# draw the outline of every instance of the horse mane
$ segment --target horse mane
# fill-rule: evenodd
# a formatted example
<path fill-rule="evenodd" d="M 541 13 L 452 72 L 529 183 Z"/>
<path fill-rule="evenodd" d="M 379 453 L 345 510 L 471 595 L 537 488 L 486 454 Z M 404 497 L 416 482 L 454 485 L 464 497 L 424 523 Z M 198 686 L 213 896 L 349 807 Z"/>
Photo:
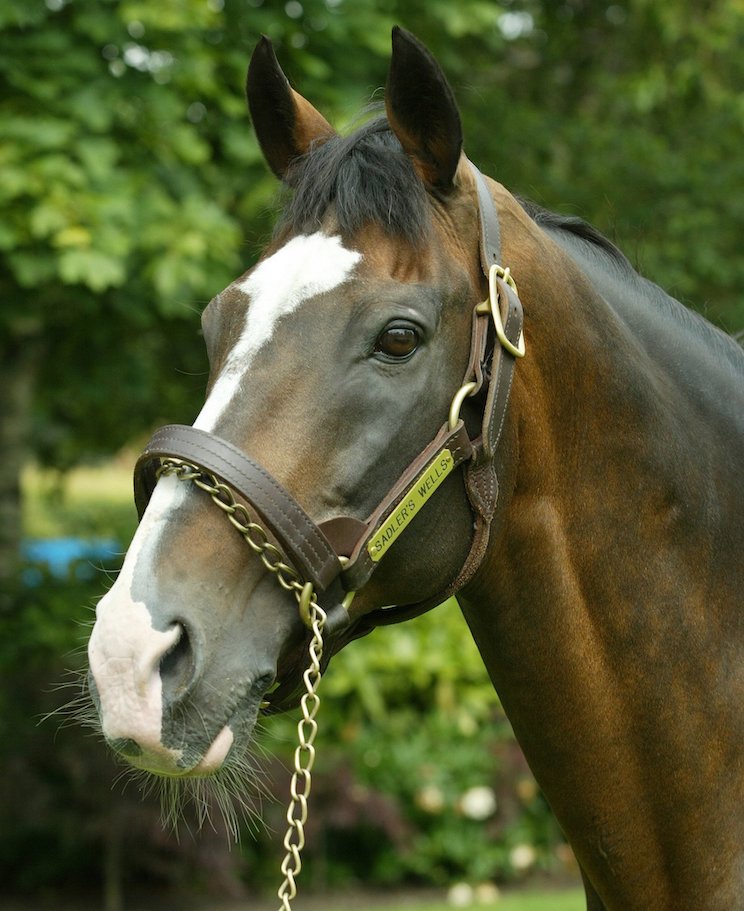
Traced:
<path fill-rule="evenodd" d="M 351 234 L 370 222 L 379 225 L 390 235 L 419 245 L 429 233 L 430 217 L 426 188 L 416 174 L 412 163 L 384 116 L 368 122 L 348 137 L 335 136 L 316 146 L 294 163 L 287 176 L 287 182 L 293 191 L 286 203 L 278 224 L 279 230 L 290 228 L 297 231 L 317 231 L 331 209 L 342 234 Z"/>
<path fill-rule="evenodd" d="M 674 298 L 657 285 L 644 277 L 615 245 L 595 228 L 579 217 L 556 214 L 528 200 L 516 197 L 523 209 L 538 226 L 549 231 L 565 232 L 570 239 L 578 239 L 583 245 L 599 254 L 596 258 L 598 266 L 603 261 L 612 265 L 626 281 L 630 281 L 651 304 L 665 311 L 694 334 L 706 340 L 731 361 L 738 370 L 743 370 L 739 347 L 744 347 L 744 331 L 741 340 L 731 336 L 708 321 L 699 313 Z"/>
<path fill-rule="evenodd" d="M 566 231 L 602 251 L 618 264 L 635 271 L 631 263 L 618 247 L 593 226 L 580 217 L 561 215 L 548 210 L 530 200 L 517 196 L 515 197 L 524 210 L 537 225 L 542 228 Z"/>
<path fill-rule="evenodd" d="M 314 231 L 319 229 L 331 208 L 342 233 L 352 233 L 370 222 L 379 225 L 392 236 L 418 243 L 427 235 L 430 221 L 426 190 L 385 117 L 381 116 L 370 121 L 347 137 L 335 136 L 315 146 L 291 166 L 286 182 L 293 191 L 286 201 L 278 223 L 278 230 Z M 633 268 L 621 251 L 597 230 L 580 218 L 555 214 L 528 200 L 516 197 L 524 210 L 539 227 L 566 231 L 605 252 L 619 264 Z"/>
<path fill-rule="evenodd" d="M 330 210 L 334 215 L 341 233 L 349 236 L 369 223 L 379 225 L 388 234 L 417 246 L 425 241 L 431 226 L 429 201 L 427 191 L 385 117 L 381 116 L 369 121 L 348 136 L 335 136 L 316 146 L 293 163 L 286 177 L 286 182 L 292 192 L 286 199 L 276 227 L 278 234 L 288 230 L 309 234 L 320 229 Z M 533 202 L 517 196 L 518 203 L 537 226 L 550 232 L 558 232 L 596 252 L 598 264 L 604 261 L 643 284 L 645 295 L 661 304 L 698 332 L 707 333 L 726 347 L 730 339 L 654 285 L 642 278 L 624 254 L 609 239 L 583 219 L 554 213 Z"/>

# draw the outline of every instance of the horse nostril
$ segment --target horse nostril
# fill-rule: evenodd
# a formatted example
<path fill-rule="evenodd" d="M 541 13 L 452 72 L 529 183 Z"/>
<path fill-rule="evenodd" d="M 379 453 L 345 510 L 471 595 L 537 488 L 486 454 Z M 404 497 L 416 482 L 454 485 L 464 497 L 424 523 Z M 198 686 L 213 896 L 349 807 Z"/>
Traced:
<path fill-rule="evenodd" d="M 160 660 L 159 669 L 163 688 L 171 700 L 176 700 L 182 697 L 192 681 L 194 670 L 194 656 L 189 634 L 185 626 L 180 623 L 175 623 L 180 635 L 174 644 Z"/>

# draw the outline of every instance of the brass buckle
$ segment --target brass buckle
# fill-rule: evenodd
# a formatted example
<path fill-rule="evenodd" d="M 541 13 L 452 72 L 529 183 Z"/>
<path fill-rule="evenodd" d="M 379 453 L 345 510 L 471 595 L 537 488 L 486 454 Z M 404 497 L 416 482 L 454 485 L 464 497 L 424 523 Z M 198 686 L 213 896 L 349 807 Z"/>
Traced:
<path fill-rule="evenodd" d="M 478 305 L 477 312 L 482 313 L 490 312 L 493 320 L 496 334 L 502 347 L 516 358 L 524 357 L 526 350 L 524 339 L 524 333 L 520 331 L 520 337 L 516 346 L 506 337 L 498 301 L 498 287 L 495 279 L 500 278 L 511 287 L 514 292 L 518 295 L 516 283 L 510 272 L 509 267 L 503 267 L 494 263 L 489 270 L 489 299 Z"/>

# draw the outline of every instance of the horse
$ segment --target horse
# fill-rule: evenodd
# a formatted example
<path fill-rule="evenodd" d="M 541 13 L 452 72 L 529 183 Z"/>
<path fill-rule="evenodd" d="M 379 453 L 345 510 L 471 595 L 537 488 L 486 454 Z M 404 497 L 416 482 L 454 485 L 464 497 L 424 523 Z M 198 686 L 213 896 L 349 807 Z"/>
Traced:
<path fill-rule="evenodd" d="M 292 192 L 258 263 L 210 301 L 201 318 L 210 368 L 205 404 L 193 424 L 157 430 L 135 470 L 141 520 L 115 584 L 100 601 L 89 644 L 89 684 L 107 743 L 135 768 L 182 781 L 216 776 L 242 761 L 259 715 L 295 704 L 310 646 L 323 634 L 314 677 L 337 650 L 381 624 L 405 620 L 455 595 L 525 756 L 578 859 L 590 911 L 727 911 L 744 907 L 744 483 L 744 354 L 732 340 L 639 275 L 619 250 L 588 224 L 528 205 L 476 168 L 465 155 L 459 110 L 441 66 L 411 33 L 395 28 L 383 113 L 344 137 L 287 81 L 268 38 L 261 38 L 250 61 L 246 90 L 252 123 L 268 166 Z"/>

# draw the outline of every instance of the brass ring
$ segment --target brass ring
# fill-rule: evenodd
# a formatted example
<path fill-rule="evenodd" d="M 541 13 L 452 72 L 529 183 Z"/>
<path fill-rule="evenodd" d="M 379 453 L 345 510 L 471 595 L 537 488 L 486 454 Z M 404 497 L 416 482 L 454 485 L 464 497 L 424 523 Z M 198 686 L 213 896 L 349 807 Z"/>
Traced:
<path fill-rule="evenodd" d="M 302 620 L 306 627 L 312 630 L 312 621 L 311 610 L 312 600 L 314 593 L 312 582 L 306 582 L 303 587 L 298 601 L 299 607 L 299 613 Z"/>
<path fill-rule="evenodd" d="M 342 602 L 342 606 L 348 613 L 348 611 L 357 591 L 353 590 L 347 592 Z M 350 557 L 339 555 L 338 559 L 343 569 L 347 567 L 350 561 Z"/>
<path fill-rule="evenodd" d="M 516 285 L 508 267 L 504 268 L 497 264 L 493 264 L 489 272 L 489 292 L 490 308 L 497 337 L 502 347 L 516 358 L 524 357 L 525 353 L 524 333 L 521 332 L 516 346 L 508 339 L 505 333 L 498 301 L 498 289 L 495 278 L 500 277 L 516 292 Z"/>
<path fill-rule="evenodd" d="M 449 430 L 453 431 L 460 417 L 460 411 L 463 401 L 475 391 L 478 387 L 478 383 L 473 381 L 465 384 L 459 389 L 453 398 L 450 408 L 449 415 Z"/>

